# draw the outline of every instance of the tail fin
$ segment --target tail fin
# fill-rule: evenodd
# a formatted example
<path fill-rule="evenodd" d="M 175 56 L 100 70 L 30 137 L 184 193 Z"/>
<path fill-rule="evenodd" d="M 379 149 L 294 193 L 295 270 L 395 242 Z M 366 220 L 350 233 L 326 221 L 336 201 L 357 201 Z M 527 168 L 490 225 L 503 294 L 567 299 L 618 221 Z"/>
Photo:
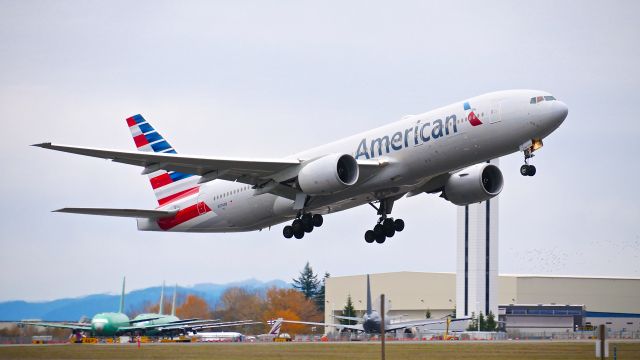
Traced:
<path fill-rule="evenodd" d="M 165 283 L 163 280 L 160 297 L 158 314 L 161 315 L 163 314 L 163 310 L 164 294 Z"/>
<path fill-rule="evenodd" d="M 173 298 L 172 300 L 172 304 L 171 315 L 174 316 L 175 316 L 176 311 L 176 307 L 177 289 L 177 283 L 174 288 Z"/>
<path fill-rule="evenodd" d="M 268 334 L 278 336 L 280 333 L 281 327 L 283 322 L 283 318 L 278 318 L 273 322 L 273 326 L 271 328 Z"/>
<path fill-rule="evenodd" d="M 160 206 L 165 205 L 176 199 L 191 195 L 197 193 L 199 176 L 172 171 L 158 170 L 148 174 L 151 185 Z M 162 153 L 177 153 L 173 147 L 139 114 L 126 119 L 128 125 L 135 144 L 139 151 Z"/>
<path fill-rule="evenodd" d="M 369 274 L 367 274 L 367 305 L 366 313 L 371 315 L 372 311 L 372 303 L 371 296 L 370 283 Z"/>
<path fill-rule="evenodd" d="M 125 285 L 126 277 L 123 277 L 122 288 L 121 296 L 120 300 L 119 313 L 123 313 L 124 311 L 124 307 L 125 289 Z"/>

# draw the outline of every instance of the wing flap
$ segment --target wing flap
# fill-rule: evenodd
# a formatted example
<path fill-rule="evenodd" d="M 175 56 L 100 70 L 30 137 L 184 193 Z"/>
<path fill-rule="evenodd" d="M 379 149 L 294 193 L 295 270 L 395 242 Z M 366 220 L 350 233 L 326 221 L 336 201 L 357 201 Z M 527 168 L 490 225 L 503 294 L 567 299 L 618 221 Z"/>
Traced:
<path fill-rule="evenodd" d="M 90 215 L 109 216 L 133 218 L 160 219 L 175 216 L 178 210 L 156 210 L 134 209 L 101 208 L 61 208 L 63 209 L 54 210 L 53 212 L 69 213 Z"/>

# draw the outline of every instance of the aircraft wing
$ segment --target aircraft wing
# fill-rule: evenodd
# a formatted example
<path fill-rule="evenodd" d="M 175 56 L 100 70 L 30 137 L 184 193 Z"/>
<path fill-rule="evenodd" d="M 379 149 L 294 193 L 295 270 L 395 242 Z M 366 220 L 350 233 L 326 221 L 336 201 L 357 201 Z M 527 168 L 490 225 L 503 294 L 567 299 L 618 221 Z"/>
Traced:
<path fill-rule="evenodd" d="M 90 331 L 92 329 L 90 324 L 71 324 L 55 323 L 33 322 L 19 322 L 18 324 L 24 325 L 35 326 L 47 327 L 52 328 L 56 328 L 76 330 Z"/>
<path fill-rule="evenodd" d="M 394 323 L 389 324 L 385 326 L 385 331 L 391 331 L 403 329 L 411 327 L 414 327 L 435 324 L 440 324 L 445 323 L 449 320 L 445 319 L 428 319 L 407 321 Z M 461 318 L 451 319 L 450 322 L 462 321 L 472 319 L 469 317 L 463 317 Z"/>
<path fill-rule="evenodd" d="M 195 156 L 166 153 L 157 153 L 134 151 L 127 151 L 53 144 L 49 142 L 32 145 L 37 147 L 87 156 L 111 160 L 115 162 L 144 167 L 144 174 L 159 170 L 173 171 L 203 176 L 201 182 L 219 179 L 239 182 L 261 187 L 271 184 L 266 192 L 293 199 L 295 198 L 295 191 L 291 188 L 280 183 L 295 178 L 305 159 L 267 159 Z M 383 161 L 369 160 L 358 160 L 358 164 L 363 173 L 370 173 L 374 169 L 387 164 Z"/>
<path fill-rule="evenodd" d="M 362 318 L 360 317 L 351 317 L 345 316 L 333 315 L 333 317 L 338 319 L 347 320 L 353 321 L 362 322 Z"/>
<path fill-rule="evenodd" d="M 158 210 L 134 209 L 124 209 L 102 208 L 61 208 L 63 209 L 54 210 L 54 212 L 58 212 L 90 215 L 111 216 L 119 217 L 138 218 L 159 219 L 173 216 L 177 214 L 178 210 L 172 210 L 168 211 Z M 148 322 L 148 319 L 143 320 Z"/>
<path fill-rule="evenodd" d="M 364 331 L 363 325 L 361 324 L 352 325 L 334 324 L 329 323 L 313 322 L 302 321 L 286 320 L 282 320 L 283 324 L 284 323 L 303 324 L 308 325 L 322 326 L 329 327 L 334 327 L 342 329 L 349 329 L 359 331 Z"/>

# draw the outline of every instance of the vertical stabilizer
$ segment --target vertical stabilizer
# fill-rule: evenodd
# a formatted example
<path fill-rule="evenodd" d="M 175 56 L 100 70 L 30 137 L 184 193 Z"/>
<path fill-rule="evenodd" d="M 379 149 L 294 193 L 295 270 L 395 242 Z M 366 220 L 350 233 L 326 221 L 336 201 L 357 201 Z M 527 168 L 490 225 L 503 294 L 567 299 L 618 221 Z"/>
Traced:
<path fill-rule="evenodd" d="M 119 313 L 124 313 L 124 307 L 125 289 L 125 285 L 126 277 L 123 277 L 122 288 L 121 296 L 120 300 Z"/>
<path fill-rule="evenodd" d="M 269 335 L 273 335 L 277 337 L 279 336 L 281 328 L 283 322 L 283 318 L 279 318 L 274 321 L 272 326 L 269 332 Z"/>
<path fill-rule="evenodd" d="M 367 314 L 371 314 L 372 310 L 371 289 L 370 291 L 370 281 L 369 274 L 367 274 L 367 307 L 366 312 Z"/>
<path fill-rule="evenodd" d="M 166 205 L 176 199 L 191 195 L 198 192 L 199 186 L 198 182 L 200 177 L 192 174 L 156 169 L 152 167 L 144 169 L 143 174 L 148 175 L 150 183 L 158 202 L 160 206 Z M 139 151 L 146 152 L 151 152 L 163 154 L 176 154 L 175 149 L 166 141 L 164 137 L 153 128 L 140 114 L 125 119 L 131 132 L 136 147 Z"/>
<path fill-rule="evenodd" d="M 158 314 L 161 315 L 162 315 L 163 311 L 164 293 L 165 286 L 165 282 L 163 280 L 160 297 Z"/>
<path fill-rule="evenodd" d="M 172 300 L 172 304 L 171 315 L 174 316 L 175 316 L 176 308 L 177 288 L 177 283 L 174 288 L 173 298 Z"/>

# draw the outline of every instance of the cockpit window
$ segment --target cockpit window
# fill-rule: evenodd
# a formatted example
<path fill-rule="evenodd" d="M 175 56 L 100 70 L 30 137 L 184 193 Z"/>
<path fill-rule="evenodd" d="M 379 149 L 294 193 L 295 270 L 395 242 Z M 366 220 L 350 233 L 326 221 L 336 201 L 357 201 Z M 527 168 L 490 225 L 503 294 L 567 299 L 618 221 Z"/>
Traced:
<path fill-rule="evenodd" d="M 539 96 L 535 97 L 532 97 L 530 100 L 530 104 L 534 104 L 539 103 L 543 101 L 551 101 L 558 100 L 553 96 Z"/>

